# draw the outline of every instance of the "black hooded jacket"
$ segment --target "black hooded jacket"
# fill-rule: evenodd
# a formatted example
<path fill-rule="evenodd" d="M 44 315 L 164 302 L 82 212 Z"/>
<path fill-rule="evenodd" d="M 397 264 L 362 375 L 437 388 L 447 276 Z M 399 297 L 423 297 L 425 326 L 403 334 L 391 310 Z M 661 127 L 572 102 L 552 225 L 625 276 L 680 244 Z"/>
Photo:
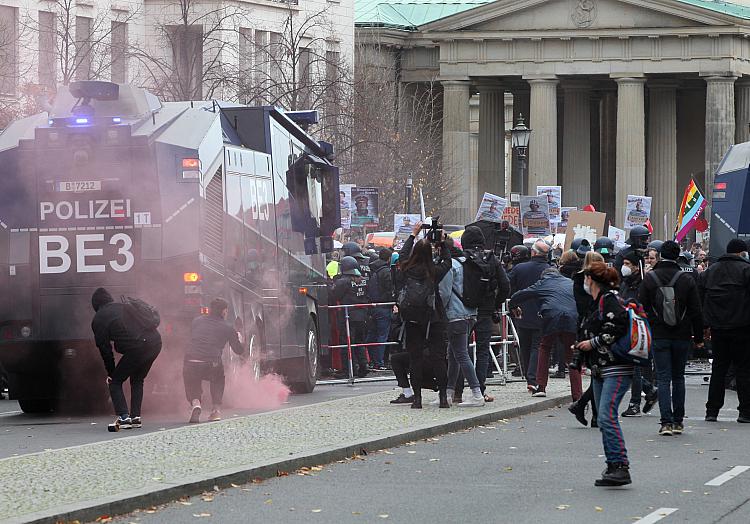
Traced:
<path fill-rule="evenodd" d="M 699 284 L 699 290 L 703 307 L 703 312 L 706 325 L 713 330 L 746 330 L 750 325 L 750 263 L 737 254 L 725 254 L 700 275 Z"/>
<path fill-rule="evenodd" d="M 500 260 L 496 257 L 492 251 L 485 250 L 485 237 L 480 228 L 475 226 L 468 226 L 462 235 L 461 240 L 463 249 L 468 252 L 474 251 L 490 257 L 488 258 L 494 269 L 494 277 L 497 283 L 495 292 L 487 296 L 480 304 L 478 308 L 478 316 L 491 316 L 493 312 L 500 310 L 503 303 L 507 300 L 510 295 L 510 285 L 509 280 Z"/>
<path fill-rule="evenodd" d="M 123 304 L 114 302 L 109 292 L 103 288 L 98 288 L 92 296 L 92 306 L 96 312 L 91 325 L 97 347 L 102 357 L 106 369 L 109 376 L 113 375 L 115 368 L 115 362 L 112 347 L 113 342 L 115 351 L 121 354 L 125 354 L 132 351 L 140 351 L 147 345 L 161 344 L 161 337 L 156 330 L 145 335 L 146 343 L 130 335 L 123 321 Z"/>
<path fill-rule="evenodd" d="M 435 265 L 435 307 L 430 322 L 446 322 L 447 318 L 444 304 L 440 298 L 439 287 L 440 282 L 450 270 L 452 266 L 452 259 L 448 250 L 442 250 L 440 262 Z M 405 272 L 400 270 L 395 273 L 394 287 L 396 296 L 404 286 L 407 278 L 412 278 L 421 280 L 427 277 L 427 271 L 419 266 L 418 268 L 410 268 Z M 403 263 L 407 261 L 411 254 L 414 245 L 415 237 L 410 234 L 399 253 L 399 260 Z"/>

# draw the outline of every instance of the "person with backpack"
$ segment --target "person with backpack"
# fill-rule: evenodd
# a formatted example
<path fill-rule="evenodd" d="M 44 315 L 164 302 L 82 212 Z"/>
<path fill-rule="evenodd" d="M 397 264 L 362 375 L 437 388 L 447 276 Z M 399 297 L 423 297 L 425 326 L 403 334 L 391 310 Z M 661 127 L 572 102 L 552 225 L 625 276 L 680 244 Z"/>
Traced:
<path fill-rule="evenodd" d="M 109 431 L 142 427 L 141 410 L 145 379 L 162 348 L 162 340 L 157 328 L 159 324 L 158 312 L 140 300 L 124 298 L 121 303 L 115 303 L 110 293 L 104 288 L 99 287 L 94 291 L 91 301 L 95 313 L 91 325 L 97 347 L 102 357 L 107 374 L 107 381 L 114 410 L 117 417 L 114 423 L 108 426 Z M 129 378 L 131 387 L 131 397 L 130 410 L 125 398 L 122 385 Z M 113 344 L 115 351 L 123 355 L 116 364 L 112 348 Z"/>
<path fill-rule="evenodd" d="M 224 347 L 228 344 L 237 355 L 243 355 L 245 351 L 240 341 L 237 331 L 226 322 L 229 306 L 226 300 L 218 297 L 210 302 L 208 315 L 202 315 L 195 318 L 191 325 L 191 341 L 184 358 L 183 377 L 187 401 L 190 403 L 191 410 L 190 423 L 200 422 L 202 391 L 202 381 L 209 381 L 211 397 L 213 407 L 208 420 L 217 421 L 221 419 L 221 409 L 225 385 L 225 378 L 222 354 Z"/>
<path fill-rule="evenodd" d="M 544 270 L 539 281 L 527 288 L 514 293 L 511 298 L 510 307 L 514 309 L 532 301 L 539 303 L 539 310 L 542 321 L 542 334 L 539 348 L 538 363 L 536 373 L 537 389 L 532 396 L 537 397 L 546 397 L 546 387 L 548 380 L 548 365 L 552 349 L 558 344 L 562 344 L 566 351 L 566 361 L 571 362 L 577 325 L 577 313 L 572 281 L 564 276 L 555 268 L 550 267 Z M 573 401 L 577 401 L 582 395 L 582 381 L 579 369 L 571 369 L 569 375 L 571 390 Z"/>
<path fill-rule="evenodd" d="M 410 357 L 410 377 L 413 393 L 412 409 L 422 409 L 421 393 L 423 382 L 423 370 L 437 378 L 440 408 L 448 408 L 446 354 L 447 347 L 445 306 L 439 297 L 438 284 L 452 268 L 451 254 L 442 242 L 436 246 L 438 262 L 434 262 L 433 247 L 426 238 L 415 243 L 415 237 L 421 229 L 422 224 L 418 221 L 399 253 L 399 269 L 395 274 L 395 286 L 399 313 L 405 325 L 405 344 Z"/>
<path fill-rule="evenodd" d="M 360 264 L 353 256 L 346 256 L 340 259 L 340 277 L 335 280 L 329 291 L 329 299 L 332 304 L 347 305 L 365 304 L 370 302 L 367 296 L 367 284 L 360 272 Z M 354 375 L 363 379 L 369 372 L 365 347 L 356 344 L 366 343 L 366 321 L 368 313 L 366 309 L 361 307 L 348 308 L 349 324 L 349 330 L 352 358 L 352 368 Z M 342 325 L 341 332 L 346 334 L 346 311 L 342 308 L 339 315 Z"/>
<path fill-rule="evenodd" d="M 390 265 L 392 250 L 385 248 L 378 253 L 378 258 L 369 265 L 371 271 L 369 280 L 367 284 L 367 292 L 369 299 L 372 303 L 393 302 L 393 286 Z M 382 343 L 387 341 L 391 323 L 392 306 L 380 306 L 370 309 L 370 320 L 367 340 L 371 342 Z M 386 345 L 370 346 L 371 368 L 377 370 L 385 370 L 384 358 Z"/>
<path fill-rule="evenodd" d="M 653 336 L 654 360 L 657 377 L 658 398 L 661 420 L 660 435 L 665 436 L 680 434 L 684 431 L 683 419 L 685 414 L 685 381 L 684 374 L 691 343 L 691 338 L 696 347 L 703 347 L 703 323 L 698 289 L 691 275 L 685 274 L 677 263 L 680 252 L 679 244 L 670 240 L 663 243 L 660 254 L 661 259 L 645 277 L 639 291 L 639 301 L 647 313 Z"/>
<path fill-rule="evenodd" d="M 710 327 L 713 357 L 712 369 L 706 406 L 705 421 L 716 422 L 725 399 L 726 378 L 731 366 L 735 366 L 737 396 L 739 401 L 737 423 L 750 423 L 750 346 L 748 342 L 748 330 L 750 330 L 750 263 L 748 259 L 748 247 L 743 239 L 732 239 L 727 245 L 726 254 L 721 256 L 700 275 L 700 289 L 706 326 Z"/>
<path fill-rule="evenodd" d="M 585 270 L 584 287 L 587 294 L 592 297 L 588 310 L 582 321 L 578 341 L 574 346 L 581 354 L 592 374 L 592 382 L 595 402 L 598 409 L 597 419 L 606 459 L 606 468 L 601 478 L 595 481 L 595 486 L 622 486 L 632 482 L 629 470 L 629 461 L 624 439 L 618 416 L 620 402 L 629 389 L 635 365 L 619 357 L 612 351 L 613 345 L 628 334 L 628 314 L 615 291 L 619 285 L 618 271 L 602 262 L 592 262 Z"/>

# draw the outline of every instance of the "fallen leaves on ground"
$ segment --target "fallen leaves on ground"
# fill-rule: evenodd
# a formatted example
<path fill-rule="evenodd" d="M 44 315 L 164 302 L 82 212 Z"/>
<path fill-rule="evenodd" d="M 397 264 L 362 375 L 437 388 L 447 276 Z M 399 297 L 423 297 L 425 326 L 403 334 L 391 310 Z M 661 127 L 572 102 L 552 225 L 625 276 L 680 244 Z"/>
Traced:
<path fill-rule="evenodd" d="M 556 509 L 561 510 L 566 510 L 571 506 L 566 504 L 562 504 L 557 506 L 556 505 Z"/>
<path fill-rule="evenodd" d="M 605 510 L 601 507 L 597 506 L 595 506 L 595 511 L 599 512 L 603 512 Z"/>
<path fill-rule="evenodd" d="M 322 509 L 312 509 L 311 512 L 315 513 L 319 513 L 322 512 Z"/>
<path fill-rule="evenodd" d="M 113 518 L 107 515 L 102 515 L 96 519 L 96 522 L 101 523 L 105 523 L 112 522 Z"/>
<path fill-rule="evenodd" d="M 201 513 L 193 514 L 193 517 L 200 518 L 210 517 L 211 515 L 211 513 L 203 512 Z"/>
<path fill-rule="evenodd" d="M 389 517 L 389 515 L 387 514 L 379 514 L 378 517 L 384 519 L 390 518 Z"/>

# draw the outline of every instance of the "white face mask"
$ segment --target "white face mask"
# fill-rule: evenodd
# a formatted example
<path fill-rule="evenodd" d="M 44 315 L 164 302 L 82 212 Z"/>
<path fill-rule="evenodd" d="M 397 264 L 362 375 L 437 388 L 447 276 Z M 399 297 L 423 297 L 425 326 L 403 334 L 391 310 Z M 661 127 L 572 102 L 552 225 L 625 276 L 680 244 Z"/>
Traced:
<path fill-rule="evenodd" d="M 627 277 L 631 275 L 632 273 L 632 269 L 628 266 L 623 265 L 621 269 L 621 273 L 623 277 Z"/>
<path fill-rule="evenodd" d="M 591 295 L 591 287 L 589 283 L 588 282 L 584 282 L 583 286 L 584 290 L 587 294 Z"/>

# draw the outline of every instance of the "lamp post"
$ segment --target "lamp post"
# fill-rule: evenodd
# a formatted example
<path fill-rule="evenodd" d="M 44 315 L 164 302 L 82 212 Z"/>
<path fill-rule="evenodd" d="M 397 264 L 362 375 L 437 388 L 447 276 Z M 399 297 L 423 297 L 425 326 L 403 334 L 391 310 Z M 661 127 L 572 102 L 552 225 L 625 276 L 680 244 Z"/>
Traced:
<path fill-rule="evenodd" d="M 411 173 L 409 173 L 407 179 L 405 190 L 405 212 L 409 215 L 411 212 L 411 203 L 412 197 L 413 181 Z"/>
<path fill-rule="evenodd" d="M 525 193 L 527 150 L 532 130 L 525 125 L 523 115 L 520 113 L 516 124 L 511 130 L 511 142 L 513 150 L 515 150 L 519 161 L 519 173 L 521 193 Z"/>

